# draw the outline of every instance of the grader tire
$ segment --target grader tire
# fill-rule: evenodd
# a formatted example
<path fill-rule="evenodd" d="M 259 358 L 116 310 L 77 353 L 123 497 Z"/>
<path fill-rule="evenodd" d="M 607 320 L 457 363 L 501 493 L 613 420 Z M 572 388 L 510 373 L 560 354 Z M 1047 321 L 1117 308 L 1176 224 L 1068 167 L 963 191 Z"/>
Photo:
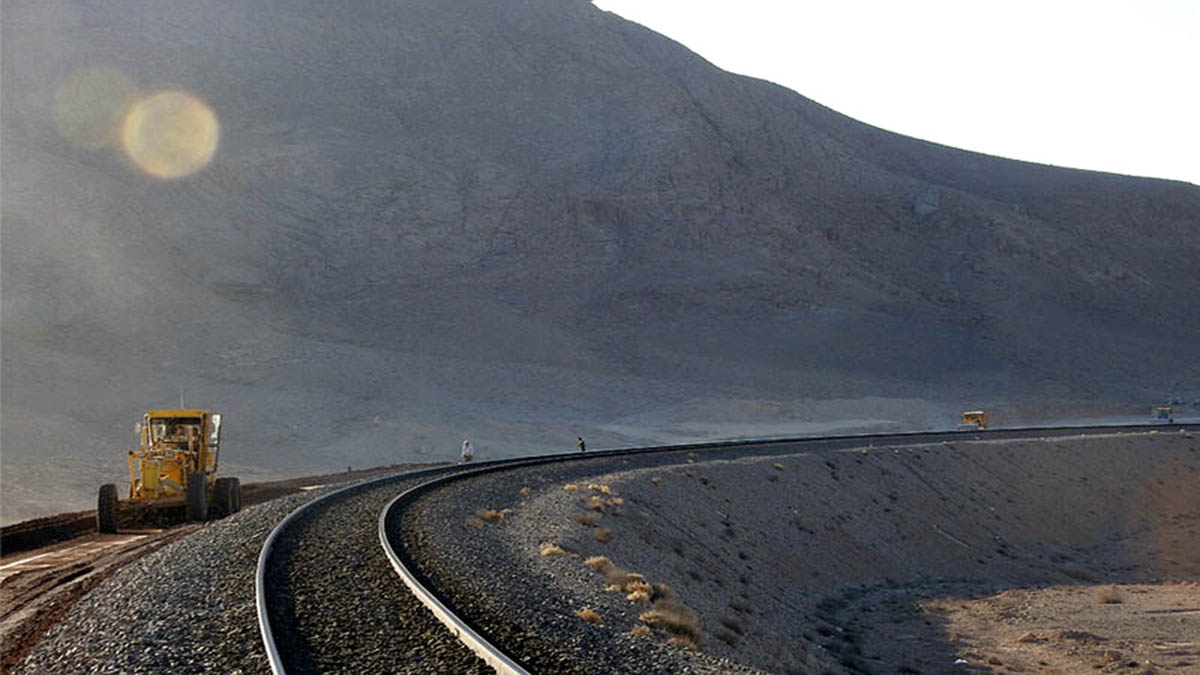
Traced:
<path fill-rule="evenodd" d="M 233 496 L 233 513 L 241 512 L 242 504 L 242 496 L 240 486 L 240 480 L 235 477 L 231 479 L 234 483 Z"/>
<path fill-rule="evenodd" d="M 99 489 L 97 509 L 97 530 L 102 533 L 117 533 L 117 489 L 115 484 L 104 484 Z"/>
<path fill-rule="evenodd" d="M 222 518 L 234 514 L 240 510 L 240 484 L 237 478 L 229 477 L 217 478 L 214 491 L 214 518 Z"/>
<path fill-rule="evenodd" d="M 197 472 L 189 476 L 187 488 L 187 512 L 188 520 L 202 522 L 208 519 L 209 508 L 207 494 L 207 476 L 203 473 Z"/>

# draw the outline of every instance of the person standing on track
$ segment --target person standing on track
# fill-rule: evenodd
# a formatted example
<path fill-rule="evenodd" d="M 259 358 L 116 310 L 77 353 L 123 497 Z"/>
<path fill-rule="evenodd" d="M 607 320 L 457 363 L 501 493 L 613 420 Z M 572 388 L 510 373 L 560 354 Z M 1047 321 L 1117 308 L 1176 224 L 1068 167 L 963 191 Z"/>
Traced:
<path fill-rule="evenodd" d="M 461 451 L 461 462 L 471 462 L 474 457 L 474 450 L 469 440 L 464 439 Z"/>
<path fill-rule="evenodd" d="M 584 440 L 582 437 L 578 437 L 577 444 L 577 449 L 581 452 L 585 452 L 586 448 Z"/>

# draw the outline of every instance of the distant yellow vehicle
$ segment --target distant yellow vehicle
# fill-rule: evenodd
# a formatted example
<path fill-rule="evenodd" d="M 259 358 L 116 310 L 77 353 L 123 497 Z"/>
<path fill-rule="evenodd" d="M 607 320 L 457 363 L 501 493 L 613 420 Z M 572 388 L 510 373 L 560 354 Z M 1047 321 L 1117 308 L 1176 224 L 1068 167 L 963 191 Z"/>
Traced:
<path fill-rule="evenodd" d="M 1151 416 L 1153 421 L 1159 423 L 1164 423 L 1168 424 L 1173 423 L 1173 409 L 1168 406 L 1159 406 L 1152 409 Z"/>
<path fill-rule="evenodd" d="M 140 525 L 186 520 L 205 521 L 211 516 L 222 517 L 240 511 L 241 502 L 240 483 L 236 477 L 216 478 L 220 446 L 221 414 L 197 409 L 166 409 L 148 411 L 134 429 L 140 438 L 140 448 L 128 452 L 130 482 L 128 500 L 118 501 L 116 484 L 105 484 L 98 490 L 97 527 L 100 532 L 116 532 L 120 514 Z"/>
<path fill-rule="evenodd" d="M 980 430 L 988 428 L 989 423 L 987 413 L 980 410 L 978 411 L 967 411 L 962 413 L 962 419 L 957 428 L 959 430 Z"/>

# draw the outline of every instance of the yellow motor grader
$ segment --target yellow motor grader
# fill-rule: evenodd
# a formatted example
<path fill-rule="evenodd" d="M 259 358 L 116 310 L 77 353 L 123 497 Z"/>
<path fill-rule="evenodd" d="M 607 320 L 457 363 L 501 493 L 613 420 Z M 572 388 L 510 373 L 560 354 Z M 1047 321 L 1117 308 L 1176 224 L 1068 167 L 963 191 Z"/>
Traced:
<path fill-rule="evenodd" d="M 100 532 L 116 532 L 119 520 L 140 526 L 173 524 L 186 520 L 199 521 L 226 516 L 241 510 L 240 482 L 235 477 L 216 478 L 220 444 L 221 414 L 197 409 L 149 410 L 134 428 L 140 439 L 140 448 L 128 452 L 130 482 L 128 499 L 119 501 L 116 484 L 104 484 L 98 492 L 97 527 Z"/>

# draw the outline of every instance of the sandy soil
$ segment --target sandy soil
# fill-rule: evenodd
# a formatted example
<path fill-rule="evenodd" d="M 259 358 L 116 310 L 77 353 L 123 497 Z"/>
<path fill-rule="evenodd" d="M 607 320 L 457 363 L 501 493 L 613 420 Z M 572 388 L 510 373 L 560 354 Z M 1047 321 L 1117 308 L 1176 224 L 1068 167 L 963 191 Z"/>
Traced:
<path fill-rule="evenodd" d="M 540 566 L 578 566 L 581 558 L 603 554 L 617 566 L 671 586 L 678 601 L 696 613 L 702 650 L 775 672 L 1200 672 L 1200 440 L 1181 434 L 1143 433 L 1023 442 L 975 441 L 899 448 L 882 447 L 827 454 L 798 454 L 759 460 L 704 462 L 701 457 L 671 468 L 595 477 L 608 496 L 580 484 L 578 492 L 550 490 L 525 507 L 557 515 L 558 527 L 541 533 L 545 539 L 581 556 L 543 559 Z M 579 523 L 594 495 L 606 500 L 598 522 Z M 597 572 L 593 582 L 601 588 L 610 581 Z M 522 542 L 523 551 L 537 551 L 537 543 Z M 631 601 L 613 593 L 614 607 Z M 580 593 L 564 582 L 562 593 Z"/>

